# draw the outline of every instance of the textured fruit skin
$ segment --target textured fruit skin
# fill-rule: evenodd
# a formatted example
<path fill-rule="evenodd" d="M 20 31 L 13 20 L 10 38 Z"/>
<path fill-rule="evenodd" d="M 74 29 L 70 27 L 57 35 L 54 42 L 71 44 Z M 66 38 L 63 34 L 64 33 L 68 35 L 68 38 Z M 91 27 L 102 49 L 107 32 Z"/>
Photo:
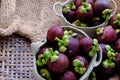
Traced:
<path fill-rule="evenodd" d="M 115 29 L 119 28 L 118 27 L 118 25 L 113 22 L 117 19 L 117 16 L 115 15 L 111 17 L 109 24 Z"/>
<path fill-rule="evenodd" d="M 76 38 L 70 38 L 70 43 L 67 48 L 67 51 L 65 53 L 67 56 L 72 58 L 73 57 L 77 55 L 79 51 L 79 40 Z"/>
<path fill-rule="evenodd" d="M 93 14 L 93 9 L 90 10 L 84 13 L 80 11 L 80 10 L 82 6 L 82 5 L 78 7 L 76 11 L 76 15 L 79 20 L 83 22 L 90 22 L 88 21 L 92 20 L 93 16 L 94 12 Z"/>
<path fill-rule="evenodd" d="M 77 78 L 75 74 L 71 71 L 67 71 L 62 75 L 60 80 L 77 80 Z"/>
<path fill-rule="evenodd" d="M 116 65 L 115 70 L 118 74 L 120 70 L 120 53 L 119 53 L 114 57 L 116 58 L 115 61 Z"/>
<path fill-rule="evenodd" d="M 103 29 L 103 33 L 97 37 L 100 44 L 101 43 L 112 43 L 116 41 L 117 37 L 117 35 L 115 31 L 112 27 L 113 26 L 108 26 Z"/>
<path fill-rule="evenodd" d="M 76 0 L 75 3 L 76 6 L 78 7 L 82 5 L 82 4 L 81 0 Z M 92 5 L 94 4 L 94 0 L 88 0 L 86 1 Z"/>
<path fill-rule="evenodd" d="M 67 56 L 65 54 L 59 53 L 59 55 L 57 56 L 59 56 L 58 60 L 54 62 L 50 62 L 49 60 L 48 64 L 48 68 L 51 72 L 56 73 L 61 73 L 65 71 L 67 70 L 65 69 L 67 69 L 69 65 L 69 61 Z"/>
<path fill-rule="evenodd" d="M 83 62 L 84 63 L 84 67 L 86 67 L 87 69 L 88 65 L 88 62 L 86 58 L 82 56 L 77 56 L 73 59 L 77 59 Z"/>
<path fill-rule="evenodd" d="M 115 41 L 115 45 L 114 48 L 115 46 L 115 51 L 118 52 L 120 52 L 120 39 L 117 39 L 116 43 Z"/>
<path fill-rule="evenodd" d="M 96 15 L 101 15 L 104 10 L 106 9 L 110 9 L 111 7 L 110 2 L 107 0 L 96 0 L 94 4 L 93 3 L 93 8 Z"/>
<path fill-rule="evenodd" d="M 64 29 L 62 27 L 58 26 L 53 26 L 50 28 L 49 29 L 47 32 L 47 37 L 48 41 L 52 43 L 56 42 L 55 39 L 57 37 L 61 39 L 64 34 Z"/>
<path fill-rule="evenodd" d="M 66 14 L 64 14 L 64 15 L 67 20 L 71 22 L 72 22 L 77 19 L 76 14 L 76 12 L 72 10 L 68 13 Z"/>
<path fill-rule="evenodd" d="M 101 60 L 105 60 L 107 57 L 107 55 L 106 44 L 99 44 L 102 49 L 102 56 L 103 54 L 102 58 L 104 59 Z"/>
<path fill-rule="evenodd" d="M 80 46 L 80 50 L 84 51 L 83 52 L 83 53 L 88 54 L 91 49 L 92 43 L 93 45 L 93 40 L 90 38 L 84 37 L 86 38 L 82 38 L 79 42 Z"/>

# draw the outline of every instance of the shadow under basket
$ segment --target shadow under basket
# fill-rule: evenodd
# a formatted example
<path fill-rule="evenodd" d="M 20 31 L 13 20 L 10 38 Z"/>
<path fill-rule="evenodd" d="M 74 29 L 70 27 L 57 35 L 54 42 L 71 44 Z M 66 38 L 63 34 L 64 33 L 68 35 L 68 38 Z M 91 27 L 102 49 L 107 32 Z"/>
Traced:
<path fill-rule="evenodd" d="M 33 62 L 33 56 L 30 45 L 32 43 L 29 40 L 21 36 L 14 34 L 12 36 L 6 37 L 0 37 L 0 80 L 34 80 L 34 78 L 32 74 Z"/>

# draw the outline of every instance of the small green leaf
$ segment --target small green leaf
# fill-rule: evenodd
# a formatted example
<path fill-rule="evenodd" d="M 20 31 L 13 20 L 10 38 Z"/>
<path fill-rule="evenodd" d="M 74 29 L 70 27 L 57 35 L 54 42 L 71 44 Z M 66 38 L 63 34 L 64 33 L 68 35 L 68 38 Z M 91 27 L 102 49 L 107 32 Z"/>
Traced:
<path fill-rule="evenodd" d="M 54 55 L 58 55 L 59 53 L 59 51 L 55 50 L 54 53 Z"/>
<path fill-rule="evenodd" d="M 59 57 L 56 55 L 55 55 L 51 57 L 51 62 L 53 62 L 57 61 Z"/>
<path fill-rule="evenodd" d="M 104 68 L 108 68 L 109 66 L 108 62 L 106 60 L 105 62 L 104 60 L 103 65 Z"/>
<path fill-rule="evenodd" d="M 117 20 L 120 20 L 120 14 L 118 12 L 117 16 Z"/>
<path fill-rule="evenodd" d="M 38 60 L 42 60 L 40 59 L 44 58 L 44 56 L 45 55 L 41 54 L 38 56 Z"/>
<path fill-rule="evenodd" d="M 68 35 L 64 35 L 62 38 L 63 42 L 64 41 L 67 39 L 69 39 L 69 36 Z"/>
<path fill-rule="evenodd" d="M 61 46 L 59 49 L 60 52 L 64 53 L 67 49 L 65 46 Z"/>
<path fill-rule="evenodd" d="M 36 62 L 37 66 L 42 67 L 44 65 L 40 62 L 42 61 L 37 60 Z"/>
<path fill-rule="evenodd" d="M 70 40 L 68 39 L 67 38 L 64 42 L 64 46 L 68 46 L 70 44 Z"/>
<path fill-rule="evenodd" d="M 106 49 L 107 51 L 111 51 L 111 46 L 110 45 L 106 45 Z"/>
<path fill-rule="evenodd" d="M 77 73 L 79 73 L 79 67 L 74 67 L 74 71 Z"/>
<path fill-rule="evenodd" d="M 109 64 L 109 65 L 111 68 L 115 68 L 115 64 L 116 63 L 112 62 L 110 63 Z"/>
<path fill-rule="evenodd" d="M 71 35 L 72 37 L 77 36 L 77 33 L 74 33 Z"/>
<path fill-rule="evenodd" d="M 76 66 L 74 67 L 79 66 L 81 65 L 81 64 L 80 60 L 76 59 L 73 61 L 73 66 Z"/>
<path fill-rule="evenodd" d="M 43 55 L 46 57 L 50 57 L 51 56 L 50 51 L 46 50 L 48 51 L 45 51 Z"/>
<path fill-rule="evenodd" d="M 62 12 L 66 14 L 70 12 L 70 8 L 68 7 L 64 7 L 62 11 Z"/>
<path fill-rule="evenodd" d="M 62 46 L 63 44 L 64 43 L 58 42 L 58 47 Z"/>
<path fill-rule="evenodd" d="M 82 6 L 81 5 L 80 12 L 82 13 L 86 13 L 87 12 L 86 8 L 85 8 Z"/>
<path fill-rule="evenodd" d="M 48 59 L 42 59 L 41 61 L 44 66 L 45 64 L 46 66 L 47 62 L 46 60 Z"/>
<path fill-rule="evenodd" d="M 98 29 L 97 27 L 96 33 L 97 35 L 101 35 L 103 32 L 104 28 L 99 27 Z"/>
<path fill-rule="evenodd" d="M 40 75 L 48 80 L 52 79 L 51 78 L 51 73 L 46 69 L 41 69 L 40 71 Z"/>
<path fill-rule="evenodd" d="M 93 39 L 93 43 L 94 45 L 98 45 L 98 40 L 97 39 Z"/>
<path fill-rule="evenodd" d="M 92 49 L 89 53 L 89 56 L 92 57 L 96 54 L 95 53 Z"/>
<path fill-rule="evenodd" d="M 79 70 L 79 74 L 83 75 L 86 71 L 86 68 L 84 67 L 81 68 L 80 66 Z"/>

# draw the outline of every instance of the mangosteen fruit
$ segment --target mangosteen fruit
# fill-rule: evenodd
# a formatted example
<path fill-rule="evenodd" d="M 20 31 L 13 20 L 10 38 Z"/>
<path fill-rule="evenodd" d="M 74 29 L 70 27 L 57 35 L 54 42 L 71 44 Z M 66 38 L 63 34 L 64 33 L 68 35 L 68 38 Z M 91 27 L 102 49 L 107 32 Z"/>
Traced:
<path fill-rule="evenodd" d="M 51 72 L 56 73 L 61 73 L 67 70 L 68 66 L 69 66 L 69 62 L 68 58 L 65 54 L 61 53 L 59 53 L 58 56 L 55 56 L 51 57 L 49 61 L 48 62 L 48 68 Z"/>
<path fill-rule="evenodd" d="M 75 72 L 80 75 L 83 75 L 86 71 L 88 67 L 88 62 L 86 58 L 82 56 L 76 56 L 73 60 L 72 64 L 73 66 L 74 72 Z"/>
<path fill-rule="evenodd" d="M 109 1 L 110 0 L 96 0 L 93 5 L 93 10 L 94 8 L 95 15 L 100 16 L 101 16 L 103 11 L 106 9 L 111 9 L 111 5 Z"/>
<path fill-rule="evenodd" d="M 47 32 L 47 40 L 51 43 L 55 43 L 56 42 L 55 38 L 57 37 L 61 39 L 64 34 L 64 29 L 62 27 L 58 26 L 55 25 L 55 26 L 50 27 L 48 31 Z"/>
<path fill-rule="evenodd" d="M 112 16 L 109 22 L 110 25 L 115 29 L 119 29 L 120 27 L 120 16 L 119 12 L 116 16 L 116 14 Z"/>
<path fill-rule="evenodd" d="M 76 11 L 76 15 L 79 20 L 83 22 L 90 22 L 88 21 L 92 20 L 94 14 L 93 11 L 91 4 L 87 3 L 83 3 L 82 5 L 78 7 Z"/>
<path fill-rule="evenodd" d="M 95 53 L 99 50 L 98 42 L 97 39 L 93 39 L 88 37 L 86 37 L 82 38 L 79 42 L 80 46 L 80 50 L 86 55 L 90 57 L 93 57 Z"/>
<path fill-rule="evenodd" d="M 63 73 L 60 79 L 61 80 L 77 80 L 77 78 L 74 72 L 71 71 L 67 71 Z"/>
<path fill-rule="evenodd" d="M 98 28 L 96 32 L 98 41 L 100 42 L 98 43 L 107 43 L 111 44 L 116 41 L 117 37 L 117 35 L 115 31 L 112 27 L 113 26 L 108 25 L 110 26 L 103 27 L 105 28 L 102 27 Z"/>

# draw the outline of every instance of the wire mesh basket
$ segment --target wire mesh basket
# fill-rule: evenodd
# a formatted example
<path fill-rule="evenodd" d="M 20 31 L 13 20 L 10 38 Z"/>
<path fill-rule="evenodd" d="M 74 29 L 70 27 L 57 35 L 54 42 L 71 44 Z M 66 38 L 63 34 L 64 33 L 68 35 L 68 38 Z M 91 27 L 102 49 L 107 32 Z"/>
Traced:
<path fill-rule="evenodd" d="M 25 38 L 15 34 L 9 37 L 0 37 L 0 80 L 34 80 L 34 78 L 32 74 L 33 62 L 33 56 L 30 46 L 30 41 Z"/>

